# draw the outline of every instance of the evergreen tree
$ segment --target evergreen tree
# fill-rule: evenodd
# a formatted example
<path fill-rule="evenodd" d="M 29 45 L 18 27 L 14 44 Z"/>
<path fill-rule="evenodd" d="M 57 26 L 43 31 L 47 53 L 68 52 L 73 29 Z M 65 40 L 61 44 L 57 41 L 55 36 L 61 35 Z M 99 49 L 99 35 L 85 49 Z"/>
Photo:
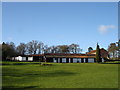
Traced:
<path fill-rule="evenodd" d="M 88 52 L 90 52 L 94 49 L 91 47 L 90 47 L 88 48 Z"/>
<path fill-rule="evenodd" d="M 97 42 L 96 54 L 96 62 L 99 62 L 97 63 L 101 62 L 100 49 L 98 44 Z"/>
<path fill-rule="evenodd" d="M 3 42 L 2 45 L 2 60 L 5 60 L 9 58 L 9 60 L 12 56 L 16 56 L 18 54 L 15 49 L 15 46 L 13 42 L 7 43 Z"/>

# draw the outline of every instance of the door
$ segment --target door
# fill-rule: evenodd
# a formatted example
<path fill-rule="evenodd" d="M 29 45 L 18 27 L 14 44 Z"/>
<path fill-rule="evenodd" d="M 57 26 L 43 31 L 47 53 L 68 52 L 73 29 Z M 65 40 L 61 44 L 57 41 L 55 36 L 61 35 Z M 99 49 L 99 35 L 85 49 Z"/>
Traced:
<path fill-rule="evenodd" d="M 84 58 L 81 58 L 81 63 L 84 63 Z"/>
<path fill-rule="evenodd" d="M 70 62 L 73 63 L 73 58 L 70 58 Z"/>
<path fill-rule="evenodd" d="M 69 58 L 66 58 L 66 63 L 69 63 Z"/>

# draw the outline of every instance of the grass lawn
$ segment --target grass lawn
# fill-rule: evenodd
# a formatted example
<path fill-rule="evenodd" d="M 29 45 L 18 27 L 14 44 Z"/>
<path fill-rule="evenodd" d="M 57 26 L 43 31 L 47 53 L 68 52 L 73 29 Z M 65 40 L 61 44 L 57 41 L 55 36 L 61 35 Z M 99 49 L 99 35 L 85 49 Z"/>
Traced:
<path fill-rule="evenodd" d="M 39 62 L 1 62 L 4 64 L 0 67 L 2 67 L 2 84 L 3 88 L 42 88 L 118 88 L 118 64 L 106 64 L 88 63 L 52 63 L 52 66 L 43 66 L 39 65 Z"/>

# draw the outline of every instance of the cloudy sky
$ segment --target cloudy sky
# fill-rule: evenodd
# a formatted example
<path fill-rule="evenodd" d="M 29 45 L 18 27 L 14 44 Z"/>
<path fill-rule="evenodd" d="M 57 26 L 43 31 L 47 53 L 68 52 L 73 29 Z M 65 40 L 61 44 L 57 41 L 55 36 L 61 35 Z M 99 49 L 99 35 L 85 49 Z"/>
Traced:
<path fill-rule="evenodd" d="M 3 19 L 3 35 L 2 39 L 4 42 L 8 42 L 12 41 L 17 45 L 21 42 L 27 43 L 28 42 L 32 40 L 36 40 L 41 41 L 50 46 L 53 45 L 60 45 L 65 44 L 70 45 L 68 44 L 75 43 L 80 45 L 80 46 L 83 50 L 83 52 L 86 52 L 88 47 L 90 46 L 94 48 L 95 50 L 97 41 L 102 49 L 103 48 L 107 49 L 108 45 L 112 42 L 116 42 L 118 39 L 118 28 L 117 30 L 118 22 L 118 11 L 117 2 L 88 2 L 90 3 L 86 2 L 85 3 L 81 2 L 68 2 L 54 3 L 56 2 L 46 3 L 41 2 L 37 3 L 31 2 L 30 4 L 29 2 L 23 3 L 10 3 L 4 2 L 2 7 L 3 13 L 2 11 Z"/>

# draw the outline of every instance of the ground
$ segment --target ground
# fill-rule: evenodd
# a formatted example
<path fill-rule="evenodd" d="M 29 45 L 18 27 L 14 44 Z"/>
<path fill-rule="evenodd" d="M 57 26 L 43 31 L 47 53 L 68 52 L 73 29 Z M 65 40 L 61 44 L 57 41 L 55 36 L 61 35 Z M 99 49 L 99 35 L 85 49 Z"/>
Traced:
<path fill-rule="evenodd" d="M 3 66 L 1 66 L 2 68 L 2 84 L 3 88 L 42 88 L 117 88 L 118 86 L 118 64 L 107 64 L 89 63 L 52 63 L 52 66 L 42 66 L 38 63 L 40 62 L 2 62 Z"/>

